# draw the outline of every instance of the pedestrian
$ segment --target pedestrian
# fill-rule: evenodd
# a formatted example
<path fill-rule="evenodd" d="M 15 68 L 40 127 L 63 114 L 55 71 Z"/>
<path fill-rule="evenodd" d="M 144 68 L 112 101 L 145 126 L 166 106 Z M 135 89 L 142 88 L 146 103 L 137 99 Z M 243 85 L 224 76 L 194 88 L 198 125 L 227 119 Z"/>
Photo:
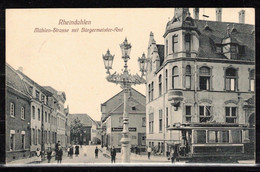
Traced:
<path fill-rule="evenodd" d="M 57 163 L 61 163 L 63 154 L 63 152 L 61 148 L 61 146 L 59 146 L 57 152 Z"/>
<path fill-rule="evenodd" d="M 83 145 L 82 141 L 81 139 L 79 143 L 81 148 L 82 148 L 82 143 Z"/>
<path fill-rule="evenodd" d="M 67 156 L 70 157 L 70 147 L 67 148 L 67 154 L 68 152 Z"/>
<path fill-rule="evenodd" d="M 148 159 L 150 159 L 150 157 L 152 150 L 150 146 L 147 148 L 148 155 Z"/>
<path fill-rule="evenodd" d="M 179 152 L 178 149 L 179 149 L 178 145 L 176 145 L 172 148 L 171 155 L 171 162 L 174 163 L 176 161 L 178 161 L 178 156 Z"/>
<path fill-rule="evenodd" d="M 55 145 L 55 160 L 57 160 L 57 154 L 58 148 L 60 145 L 60 141 L 58 141 Z"/>
<path fill-rule="evenodd" d="M 47 155 L 48 163 L 50 163 L 51 159 L 52 152 L 51 147 L 48 147 Z"/>
<path fill-rule="evenodd" d="M 36 153 L 36 161 L 35 159 L 36 163 L 40 163 L 41 161 L 41 150 L 40 152 L 39 148 L 37 148 Z"/>
<path fill-rule="evenodd" d="M 114 147 L 114 145 L 111 150 L 111 163 L 115 162 L 113 163 L 115 163 L 116 155 L 116 151 Z"/>
<path fill-rule="evenodd" d="M 70 158 L 73 158 L 73 145 L 71 145 L 70 148 L 69 152 L 70 150 Z"/>
<path fill-rule="evenodd" d="M 75 152 L 76 158 L 79 154 L 79 145 L 76 145 L 75 148 Z"/>
<path fill-rule="evenodd" d="M 137 156 L 138 152 L 138 148 L 136 144 L 135 149 L 135 153 Z"/>
<path fill-rule="evenodd" d="M 96 146 L 95 152 L 95 156 L 96 160 L 98 157 L 98 153 L 99 151 L 97 147 Z"/>

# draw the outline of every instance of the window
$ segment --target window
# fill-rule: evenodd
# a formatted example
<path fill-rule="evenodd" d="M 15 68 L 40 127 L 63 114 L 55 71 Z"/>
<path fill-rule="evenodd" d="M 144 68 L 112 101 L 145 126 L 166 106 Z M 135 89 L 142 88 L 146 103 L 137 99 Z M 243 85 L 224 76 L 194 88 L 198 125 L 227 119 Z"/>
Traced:
<path fill-rule="evenodd" d="M 24 108 L 25 107 L 21 107 L 21 119 L 25 119 Z"/>
<path fill-rule="evenodd" d="M 218 131 L 208 131 L 208 142 L 211 143 L 218 143 L 219 142 L 218 137 Z"/>
<path fill-rule="evenodd" d="M 210 90 L 210 76 L 211 78 L 210 73 L 210 69 L 207 67 L 201 67 L 199 71 L 200 76 L 199 78 L 199 82 L 200 90 Z"/>
<path fill-rule="evenodd" d="M 44 104 L 45 102 L 45 96 L 43 94 L 41 97 L 41 100 Z"/>
<path fill-rule="evenodd" d="M 185 106 L 185 121 L 188 123 L 192 122 L 191 121 L 191 106 Z"/>
<path fill-rule="evenodd" d="M 191 35 L 190 34 L 186 34 L 185 37 L 185 47 L 186 51 L 190 52 L 191 50 Z"/>
<path fill-rule="evenodd" d="M 175 53 L 178 51 L 178 35 L 174 35 L 172 38 L 172 52 Z"/>
<path fill-rule="evenodd" d="M 166 107 L 166 128 L 169 126 L 168 121 L 168 107 Z"/>
<path fill-rule="evenodd" d="M 158 84 L 159 90 L 159 96 L 163 95 L 162 94 L 162 77 L 163 76 L 159 75 L 159 86 Z"/>
<path fill-rule="evenodd" d="M 136 107 L 134 106 L 132 107 L 131 107 L 134 112 L 136 109 Z"/>
<path fill-rule="evenodd" d="M 40 113 L 40 109 L 38 107 L 38 119 L 40 122 L 41 118 Z"/>
<path fill-rule="evenodd" d="M 200 122 L 207 122 L 211 120 L 211 106 L 199 106 L 199 114 Z"/>
<path fill-rule="evenodd" d="M 37 132 L 38 139 L 38 143 L 41 144 L 41 132 L 39 128 L 38 130 L 38 134 Z"/>
<path fill-rule="evenodd" d="M 236 123 L 237 113 L 237 107 L 225 107 L 226 115 L 226 123 Z"/>
<path fill-rule="evenodd" d="M 226 87 L 225 87 L 227 91 L 236 91 L 237 87 L 236 88 L 237 82 L 237 73 L 236 69 L 232 68 L 228 68 L 228 70 L 227 68 L 225 74 L 226 80 L 225 78 Z"/>
<path fill-rule="evenodd" d="M 186 66 L 185 77 L 185 85 L 186 89 L 191 89 L 191 69 L 190 65 L 188 65 Z"/>
<path fill-rule="evenodd" d="M 168 70 L 166 68 L 165 75 L 165 89 L 167 93 L 168 87 Z"/>
<path fill-rule="evenodd" d="M 48 123 L 50 123 L 50 112 L 48 115 Z"/>
<path fill-rule="evenodd" d="M 154 125 L 153 127 L 154 123 L 154 115 L 155 114 L 151 113 L 149 115 L 149 133 L 153 133 Z"/>
<path fill-rule="evenodd" d="M 159 110 L 159 132 L 162 132 L 162 110 Z"/>
<path fill-rule="evenodd" d="M 36 90 L 36 94 L 34 95 L 36 95 L 36 99 L 40 100 L 40 95 L 39 91 Z"/>
<path fill-rule="evenodd" d="M 119 117 L 119 126 L 122 127 L 123 125 L 123 117 Z"/>
<path fill-rule="evenodd" d="M 22 144 L 22 149 L 25 149 L 25 134 L 20 135 L 22 136 L 22 140 L 21 138 Z"/>
<path fill-rule="evenodd" d="M 231 143 L 241 143 L 242 137 L 241 139 L 242 135 L 242 134 L 240 130 L 232 130 L 230 134 L 231 139 Z"/>
<path fill-rule="evenodd" d="M 196 134 L 195 135 L 194 143 L 198 143 L 198 144 L 202 143 L 206 143 L 206 131 L 204 130 L 195 130 L 195 133 L 198 133 Z"/>
<path fill-rule="evenodd" d="M 47 112 L 45 112 L 45 121 L 47 124 Z"/>
<path fill-rule="evenodd" d="M 10 115 L 11 117 L 15 117 L 15 110 L 14 103 L 10 103 Z"/>
<path fill-rule="evenodd" d="M 148 87 L 148 100 L 151 101 L 151 84 L 149 84 Z"/>
<path fill-rule="evenodd" d="M 142 127 L 145 127 L 146 125 L 146 117 L 143 117 L 142 120 Z"/>
<path fill-rule="evenodd" d="M 172 68 L 172 88 L 177 88 L 178 80 L 178 67 L 176 66 Z"/>
<path fill-rule="evenodd" d="M 32 118 L 35 119 L 35 108 L 36 107 L 32 106 Z"/>
<path fill-rule="evenodd" d="M 255 91 L 255 70 L 254 69 L 250 71 L 250 91 Z"/>
<path fill-rule="evenodd" d="M 154 92 L 154 83 L 152 81 L 151 86 L 151 100 L 153 100 Z"/>
<path fill-rule="evenodd" d="M 168 54 L 168 40 L 166 40 L 166 48 L 165 46 L 166 57 Z"/>
<path fill-rule="evenodd" d="M 15 135 L 16 134 L 12 133 L 10 135 L 10 151 L 14 151 L 15 149 Z"/>
<path fill-rule="evenodd" d="M 222 136 L 222 143 L 229 143 L 229 131 L 223 131 L 221 132 Z"/>

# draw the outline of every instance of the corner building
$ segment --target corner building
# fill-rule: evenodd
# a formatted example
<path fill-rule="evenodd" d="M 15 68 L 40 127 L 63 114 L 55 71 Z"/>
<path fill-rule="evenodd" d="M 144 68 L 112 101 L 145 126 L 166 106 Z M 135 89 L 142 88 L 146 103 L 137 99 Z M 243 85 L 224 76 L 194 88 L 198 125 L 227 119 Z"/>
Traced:
<path fill-rule="evenodd" d="M 198 19 L 199 14 L 199 9 L 195 7 L 194 12 L 195 19 L 192 18 L 188 8 L 175 8 L 174 16 L 166 25 L 164 37 L 164 45 L 157 44 L 151 31 L 148 47 L 148 54 L 147 56 L 149 60 L 147 72 L 146 112 L 147 124 L 146 130 L 147 136 L 146 144 L 152 146 L 156 154 L 167 154 L 173 145 L 185 146 L 182 144 L 185 143 L 186 156 L 192 157 L 223 156 L 254 156 L 255 107 L 254 103 L 255 87 L 255 36 L 254 25 L 244 24 L 245 12 L 242 10 L 239 15 L 239 19 L 240 23 L 230 23 L 221 21 L 222 9 L 216 9 L 217 21 L 207 21 Z"/>

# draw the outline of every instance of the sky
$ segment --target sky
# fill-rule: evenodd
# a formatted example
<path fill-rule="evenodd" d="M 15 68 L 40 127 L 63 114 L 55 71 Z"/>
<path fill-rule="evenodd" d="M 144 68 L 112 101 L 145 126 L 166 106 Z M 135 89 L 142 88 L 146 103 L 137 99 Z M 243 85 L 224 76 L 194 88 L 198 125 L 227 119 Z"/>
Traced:
<path fill-rule="evenodd" d="M 117 72 L 121 73 L 124 65 L 121 56 L 121 51 L 119 45 L 123 42 L 126 36 L 132 47 L 130 58 L 128 64 L 131 74 L 140 74 L 137 60 L 143 53 L 147 54 L 147 49 L 150 31 L 153 32 L 157 44 L 164 44 L 163 35 L 165 31 L 166 24 L 173 16 L 174 8 L 150 8 L 140 9 L 130 8 L 126 9 L 122 8 L 118 9 L 102 9 L 6 9 L 6 62 L 16 69 L 21 66 L 25 74 L 42 86 L 50 86 L 59 91 L 64 91 L 67 99 L 65 105 L 69 105 L 70 113 L 86 113 L 91 116 L 94 120 L 100 120 L 101 116 L 100 105 L 116 94 L 121 91 L 120 86 L 109 82 L 105 79 L 106 75 L 102 55 L 106 53 L 107 49 L 115 56 L 111 73 Z M 229 22 L 238 22 L 238 12 L 243 8 L 223 8 L 222 13 L 222 21 Z M 60 19 L 71 20 L 82 20 L 91 21 L 90 25 L 58 25 Z M 200 13 L 199 18 L 203 19 L 202 14 L 210 16 L 206 20 L 216 20 L 215 8 L 200 8 Z M 57 29 L 75 29 L 79 28 L 79 32 L 65 32 L 59 33 L 47 32 L 34 32 L 35 28 Z M 120 32 L 81 32 L 82 27 L 90 29 L 107 28 L 115 29 L 116 27 L 123 30 Z M 254 24 L 255 20 L 254 14 L 254 9 L 244 8 L 245 12 L 245 24 Z M 132 87 L 145 95 L 145 84 Z M 190 8 L 191 17 L 193 17 L 193 9 Z"/>

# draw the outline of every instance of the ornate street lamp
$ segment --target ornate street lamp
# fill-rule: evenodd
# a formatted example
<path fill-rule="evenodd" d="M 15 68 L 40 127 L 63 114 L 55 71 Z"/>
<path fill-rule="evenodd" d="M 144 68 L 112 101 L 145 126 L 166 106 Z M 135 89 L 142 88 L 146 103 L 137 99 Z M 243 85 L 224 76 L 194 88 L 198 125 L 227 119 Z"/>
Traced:
<path fill-rule="evenodd" d="M 108 82 L 111 82 L 116 84 L 120 84 L 121 87 L 124 91 L 124 104 L 123 121 L 123 125 L 122 138 L 120 142 L 122 143 L 122 150 L 121 148 L 122 156 L 122 162 L 125 163 L 130 162 L 130 141 L 128 127 L 129 120 L 128 115 L 127 109 L 128 99 L 128 92 L 132 85 L 141 84 L 142 84 L 146 83 L 145 79 L 137 74 L 133 75 L 129 74 L 128 67 L 127 63 L 130 58 L 131 44 L 128 43 L 127 39 L 125 39 L 123 43 L 120 46 L 122 53 L 122 58 L 125 62 L 124 69 L 123 73 L 119 74 L 115 73 L 114 74 L 110 74 L 109 70 L 112 69 L 112 65 L 114 57 L 110 54 L 109 49 L 107 52 L 103 57 L 105 68 L 107 71 L 108 76 L 106 78 Z"/>

